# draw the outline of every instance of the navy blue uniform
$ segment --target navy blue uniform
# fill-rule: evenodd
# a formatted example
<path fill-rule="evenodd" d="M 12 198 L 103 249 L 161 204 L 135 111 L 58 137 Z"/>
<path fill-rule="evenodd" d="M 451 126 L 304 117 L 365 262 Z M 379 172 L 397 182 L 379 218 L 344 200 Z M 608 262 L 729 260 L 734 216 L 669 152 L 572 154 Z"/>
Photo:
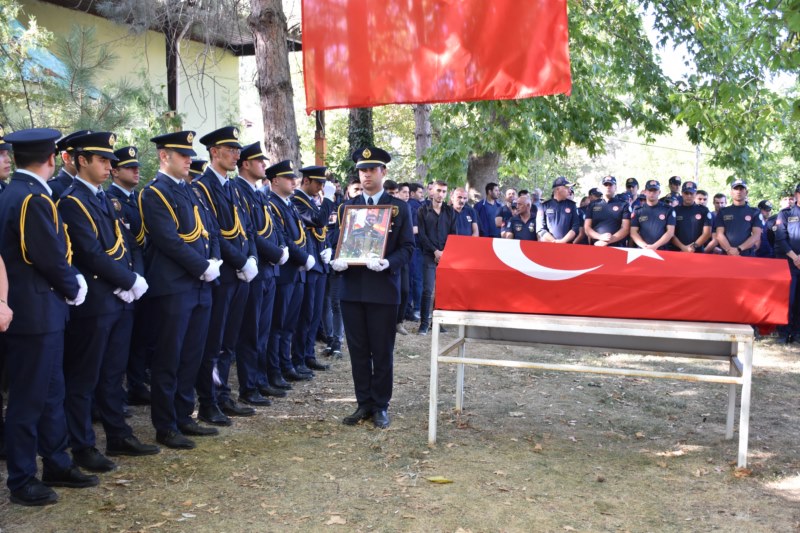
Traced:
<path fill-rule="evenodd" d="M 614 199 L 609 202 L 604 197 L 591 203 L 586 210 L 586 220 L 591 220 L 591 226 L 594 231 L 601 234 L 606 233 L 614 234 L 621 229 L 623 220 L 629 220 L 631 216 L 630 208 L 627 203 Z M 611 244 L 609 246 L 625 246 L 626 238 Z"/>
<path fill-rule="evenodd" d="M 756 257 L 769 258 L 775 258 L 776 256 L 774 245 L 774 231 L 775 223 L 777 219 L 777 215 L 773 215 L 766 220 L 761 215 L 761 219 L 763 228 L 759 245 L 755 253 Z"/>
<path fill-rule="evenodd" d="M 160 171 L 141 193 L 140 200 L 148 245 L 146 252 L 148 295 L 152 299 L 154 322 L 157 326 L 151 385 L 152 404 L 151 419 L 158 433 L 178 432 L 178 426 L 191 423 L 194 409 L 194 388 L 206 339 L 211 309 L 211 285 L 201 279 L 209 265 L 209 259 L 219 257 L 220 253 L 215 222 L 207 207 L 191 187 L 183 181 L 177 182 Z"/>
<path fill-rule="evenodd" d="M 281 372 L 294 370 L 291 358 L 291 345 L 296 328 L 305 289 L 306 273 L 304 267 L 309 256 L 306 235 L 296 208 L 291 200 L 287 201 L 273 193 L 270 197 L 269 202 L 272 219 L 277 230 L 281 232 L 284 241 L 289 250 L 289 261 L 281 266 L 280 274 L 276 281 L 276 292 L 273 311 L 272 328 L 270 332 L 267 350 L 268 368 L 279 365 Z M 271 382 L 279 381 L 280 375 L 273 376 L 270 372 L 268 377 Z"/>
<path fill-rule="evenodd" d="M 574 201 L 567 199 L 560 201 L 552 198 L 542 204 L 542 208 L 536 212 L 536 231 L 540 240 L 546 233 L 550 233 L 555 239 L 562 239 L 571 231 L 575 231 L 575 238 L 577 236 L 583 221 L 578 209 Z"/>
<path fill-rule="evenodd" d="M 473 208 L 467 205 L 465 205 L 457 215 L 456 224 L 456 234 L 464 236 L 473 236 L 473 231 L 472 224 L 477 222 L 476 214 Z"/>
<path fill-rule="evenodd" d="M 51 198 L 51 193 L 42 182 L 25 172 L 18 171 L 13 174 L 9 185 L 0 197 L 0 253 L 5 263 L 9 280 L 8 304 L 14 313 L 14 318 L 5 334 L 9 395 L 6 415 L 7 485 L 11 491 L 20 489 L 34 478 L 37 472 L 36 454 L 42 456 L 44 470 L 62 471 L 71 467 L 72 462 L 66 452 L 67 430 L 63 404 L 64 400 L 63 353 L 64 331 L 68 316 L 67 299 L 75 299 L 79 291 L 77 272 L 71 265 L 71 252 L 65 226 Z"/>
<path fill-rule="evenodd" d="M 648 244 L 652 244 L 659 240 L 667 232 L 667 226 L 674 226 L 676 221 L 676 216 L 672 207 L 658 202 L 654 207 L 646 204 L 637 208 L 631 216 L 631 226 L 639 229 L 639 236 Z M 669 249 L 669 243 L 662 245 L 659 249 Z M 635 243 L 631 238 L 631 246 L 636 247 Z"/>
<path fill-rule="evenodd" d="M 393 210 L 384 257 L 389 263 L 389 267 L 379 273 L 362 266 L 353 266 L 342 272 L 341 305 L 354 382 L 356 398 L 359 406 L 368 412 L 387 409 L 392 395 L 393 373 L 393 352 L 396 333 L 396 323 L 397 311 L 400 300 L 402 266 L 408 263 L 414 250 L 414 243 L 410 212 L 406 203 L 383 192 L 376 205 L 391 205 Z M 343 205 L 366 205 L 363 194 L 348 201 Z"/>
<path fill-rule="evenodd" d="M 800 255 L 800 207 L 793 206 L 782 210 L 778 214 L 774 225 L 775 231 L 775 250 L 777 258 L 787 257 L 791 278 L 789 301 L 788 334 L 796 336 L 800 331 L 800 298 L 797 297 L 800 290 L 800 270 L 788 256 L 790 251 Z"/>
<path fill-rule="evenodd" d="M 485 199 L 475 204 L 474 208 L 478 219 L 479 235 L 483 237 L 493 237 L 497 238 L 501 236 L 500 228 L 496 226 L 495 219 L 500 210 L 500 206 L 496 201 L 494 204 L 487 202 Z"/>
<path fill-rule="evenodd" d="M 522 220 L 522 218 L 518 215 L 511 217 L 503 229 L 503 232 L 507 232 L 513 235 L 512 239 L 523 240 L 530 240 L 534 241 L 538 240 L 536 230 L 536 218 L 533 212 L 527 222 Z M 532 210 L 536 211 L 535 207 L 531 206 Z"/>
<path fill-rule="evenodd" d="M 135 257 L 131 250 L 131 238 L 117 217 L 117 213 L 105 195 L 101 198 L 85 183 L 77 179 L 66 189 L 58 203 L 58 209 L 69 229 L 73 252 L 73 263 L 84 275 L 89 286 L 85 303 L 72 310 L 65 337 L 64 366 L 66 392 L 65 407 L 70 443 L 73 453 L 96 446 L 91 413 L 94 398 L 108 440 L 121 440 L 132 435 L 132 430 L 124 420 L 123 407 L 125 396 L 122 384 L 127 365 L 133 322 L 133 303 L 125 303 L 114 295 L 115 289 L 130 290 L 137 278 L 136 270 L 142 271 L 142 265 L 134 265 Z"/>
<path fill-rule="evenodd" d="M 281 268 L 278 264 L 282 256 L 284 243 L 281 231 L 276 228 L 270 214 L 266 197 L 253 188 L 245 179 L 238 177 L 234 182 L 240 194 L 254 230 L 254 238 L 259 260 L 259 274 L 250 283 L 247 302 L 244 316 L 255 318 L 243 320 L 236 345 L 237 368 L 240 396 L 255 392 L 261 387 L 268 385 L 267 344 L 272 322 L 273 310 L 276 288 L 276 279 L 279 275 Z M 275 363 L 272 373 L 279 372 L 279 366 Z"/>
<path fill-rule="evenodd" d="M 698 238 L 702 235 L 704 228 L 712 225 L 712 215 L 706 207 L 698 204 L 693 204 L 689 206 L 681 205 L 674 208 L 675 216 L 675 236 L 682 244 L 687 245 L 696 242 Z M 699 247 L 695 250 L 702 253 L 703 247 Z"/>
<path fill-rule="evenodd" d="M 730 205 L 721 209 L 716 219 L 716 228 L 723 227 L 725 236 L 732 247 L 738 247 L 750 237 L 753 229 L 762 227 L 759 210 L 746 204 L 740 206 Z M 743 256 L 753 256 L 756 248 L 752 247 L 740 253 Z"/>
<path fill-rule="evenodd" d="M 61 197 L 63 193 L 74 181 L 74 177 L 68 173 L 63 167 L 56 176 L 50 179 L 47 183 L 52 192 L 51 196 L 55 202 Z"/>
<path fill-rule="evenodd" d="M 221 403 L 230 398 L 228 379 L 235 348 L 236 338 L 241 328 L 248 291 L 247 283 L 237 278 L 237 271 L 243 268 L 249 257 L 257 257 L 252 227 L 238 189 L 225 177 L 224 185 L 209 164 L 203 175 L 191 185 L 199 191 L 216 219 L 219 230 L 219 246 L 223 262 L 220 272 L 219 283 L 212 288 L 212 308 L 207 337 L 196 386 L 200 408 L 207 408 Z M 217 368 L 220 385 L 215 384 L 212 373 Z"/>
<path fill-rule="evenodd" d="M 315 341 L 321 322 L 327 277 L 330 267 L 322 261 L 320 253 L 328 247 L 327 238 L 327 226 L 331 215 L 335 207 L 331 200 L 323 199 L 321 206 L 317 206 L 314 200 L 298 188 L 292 197 L 292 201 L 303 224 L 308 253 L 315 257 L 315 265 L 306 274 L 306 281 L 303 300 L 301 306 L 299 323 L 292 347 L 293 366 L 301 366 L 315 360 Z"/>

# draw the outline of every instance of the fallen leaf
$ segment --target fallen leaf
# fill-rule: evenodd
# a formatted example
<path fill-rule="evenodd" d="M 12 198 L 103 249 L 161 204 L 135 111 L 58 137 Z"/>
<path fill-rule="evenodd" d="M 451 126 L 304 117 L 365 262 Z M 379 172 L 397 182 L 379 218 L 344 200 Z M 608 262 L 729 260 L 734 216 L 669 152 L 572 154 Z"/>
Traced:
<path fill-rule="evenodd" d="M 736 468 L 734 471 L 734 477 L 739 478 L 751 477 L 752 473 L 753 473 L 751 469 L 745 468 Z"/>
<path fill-rule="evenodd" d="M 166 521 L 161 521 L 163 522 L 160 522 L 145 526 L 144 529 L 152 529 L 159 528 L 165 524 L 166 524 Z"/>
<path fill-rule="evenodd" d="M 667 468 L 667 464 L 666 461 L 660 461 L 656 463 L 658 464 L 657 465 L 662 468 Z"/>
<path fill-rule="evenodd" d="M 645 434 L 642 432 L 636 432 L 635 434 L 635 438 L 640 440 L 645 438 Z"/>
<path fill-rule="evenodd" d="M 304 461 L 304 458 L 303 457 L 299 457 L 295 456 L 296 457 L 291 457 L 289 461 L 302 462 Z"/>
<path fill-rule="evenodd" d="M 543 448 L 541 444 L 538 443 L 534 445 L 533 450 L 534 452 L 539 453 L 543 450 Z"/>
<path fill-rule="evenodd" d="M 432 483 L 445 484 L 453 483 L 453 481 L 442 476 L 433 476 L 425 478 Z"/>
<path fill-rule="evenodd" d="M 344 525 L 347 523 L 345 519 L 338 515 L 332 515 L 329 520 L 324 524 L 327 525 Z"/>
<path fill-rule="evenodd" d="M 182 517 L 187 518 L 195 518 L 196 516 L 195 514 L 189 513 L 182 513 Z"/>
<path fill-rule="evenodd" d="M 508 413 L 508 415 L 511 417 L 523 417 L 526 415 L 522 412 L 513 411 Z"/>
<path fill-rule="evenodd" d="M 502 476 L 506 476 L 507 474 L 507 473 L 501 470 L 498 470 L 493 472 L 495 475 Z"/>

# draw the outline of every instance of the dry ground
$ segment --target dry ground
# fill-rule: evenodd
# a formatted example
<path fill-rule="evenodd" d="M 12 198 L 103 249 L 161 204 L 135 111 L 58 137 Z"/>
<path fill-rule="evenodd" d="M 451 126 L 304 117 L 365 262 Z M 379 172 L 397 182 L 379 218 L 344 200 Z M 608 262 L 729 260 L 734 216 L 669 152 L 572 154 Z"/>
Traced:
<path fill-rule="evenodd" d="M 81 490 L 59 489 L 60 503 L 44 508 L 24 508 L 7 503 L 7 489 L 0 489 L 0 532 L 97 531 L 213 532 L 266 531 L 736 531 L 777 532 L 800 531 L 800 393 L 800 346 L 782 347 L 769 340 L 759 342 L 756 348 L 749 462 L 752 472 L 735 472 L 737 442 L 724 440 L 726 387 L 720 385 L 481 367 L 467 368 L 465 413 L 453 413 L 454 367 L 441 366 L 438 446 L 427 447 L 427 429 L 430 337 L 398 336 L 392 428 L 383 432 L 367 425 L 343 427 L 340 419 L 354 409 L 348 359 L 343 360 L 250 419 L 238 419 L 217 438 L 197 438 L 198 448 L 187 453 L 164 449 L 159 456 L 118 459 L 119 470 L 101 476 L 100 487 Z M 725 365 L 680 359 L 663 360 L 620 354 L 587 355 L 567 350 L 551 354 L 553 360 L 689 371 L 712 364 L 725 373 Z M 132 422 L 140 439 L 153 442 L 148 408 L 135 407 Z M 480 346 L 481 354 L 507 355 L 531 349 Z M 437 484 L 427 479 L 441 475 L 453 483 Z"/>

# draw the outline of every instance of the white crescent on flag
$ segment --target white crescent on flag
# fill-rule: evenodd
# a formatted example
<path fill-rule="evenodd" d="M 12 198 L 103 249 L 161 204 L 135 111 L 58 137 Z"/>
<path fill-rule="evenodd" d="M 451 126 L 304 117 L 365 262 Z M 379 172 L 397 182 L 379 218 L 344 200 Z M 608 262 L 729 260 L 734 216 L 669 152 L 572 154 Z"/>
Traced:
<path fill-rule="evenodd" d="M 538 264 L 527 257 L 521 250 L 521 241 L 513 239 L 499 239 L 495 238 L 493 241 L 493 250 L 498 259 L 507 266 L 524 274 L 527 276 L 546 281 L 560 281 L 572 279 L 602 267 L 602 264 L 592 268 L 581 270 L 565 270 L 555 269 Z"/>

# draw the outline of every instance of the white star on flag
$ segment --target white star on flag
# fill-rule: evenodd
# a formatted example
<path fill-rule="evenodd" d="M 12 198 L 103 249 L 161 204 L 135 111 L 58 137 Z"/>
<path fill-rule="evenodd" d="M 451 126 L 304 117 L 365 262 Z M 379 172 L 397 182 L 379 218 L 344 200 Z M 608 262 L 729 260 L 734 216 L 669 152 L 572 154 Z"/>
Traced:
<path fill-rule="evenodd" d="M 627 260 L 626 264 L 629 264 L 634 261 L 644 256 L 647 257 L 663 261 L 664 260 L 656 251 L 651 249 L 629 248 L 623 248 L 615 247 L 612 249 L 616 249 L 627 253 Z"/>

